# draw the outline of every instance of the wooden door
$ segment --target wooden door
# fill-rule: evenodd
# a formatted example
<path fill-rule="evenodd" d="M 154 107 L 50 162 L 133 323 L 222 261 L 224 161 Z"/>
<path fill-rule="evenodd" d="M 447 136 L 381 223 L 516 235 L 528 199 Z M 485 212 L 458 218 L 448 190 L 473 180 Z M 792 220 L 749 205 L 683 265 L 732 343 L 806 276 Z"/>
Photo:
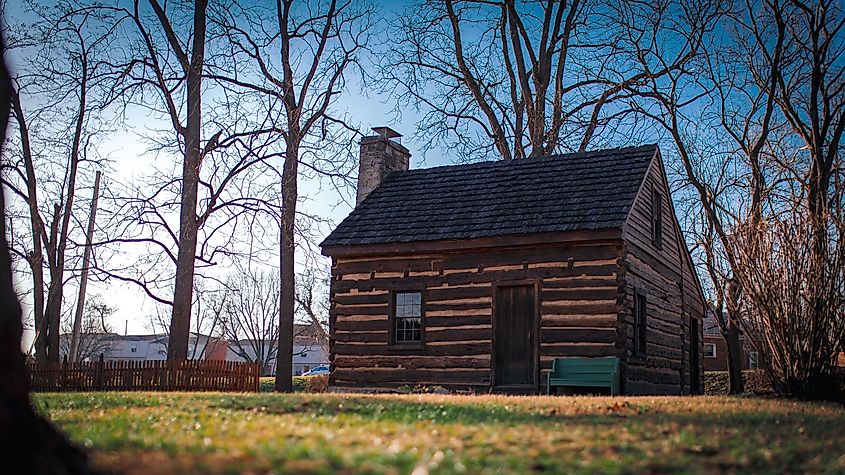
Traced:
<path fill-rule="evenodd" d="M 515 285 L 513 286 L 497 286 L 495 303 L 493 357 L 494 385 L 504 387 L 537 387 L 537 317 L 535 285 Z"/>

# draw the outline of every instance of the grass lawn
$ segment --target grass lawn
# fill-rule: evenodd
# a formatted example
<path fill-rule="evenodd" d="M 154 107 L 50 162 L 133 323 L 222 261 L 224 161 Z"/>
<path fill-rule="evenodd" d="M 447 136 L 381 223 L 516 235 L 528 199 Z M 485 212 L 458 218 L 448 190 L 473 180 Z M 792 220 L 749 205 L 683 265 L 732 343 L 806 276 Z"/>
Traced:
<path fill-rule="evenodd" d="M 806 472 L 845 473 L 845 407 L 769 399 L 716 397 L 543 397 L 396 395 L 163 393 L 79 393 L 35 395 L 36 406 L 70 435 L 73 440 L 89 448 L 98 466 L 130 473 L 415 473 L 551 473 L 728 472 L 783 473 Z"/>

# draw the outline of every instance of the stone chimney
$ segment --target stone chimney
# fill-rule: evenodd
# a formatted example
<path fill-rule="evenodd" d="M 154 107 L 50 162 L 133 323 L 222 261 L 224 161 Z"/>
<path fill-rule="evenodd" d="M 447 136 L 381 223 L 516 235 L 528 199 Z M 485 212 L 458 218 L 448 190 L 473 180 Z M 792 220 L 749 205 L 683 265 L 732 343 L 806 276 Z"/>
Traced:
<path fill-rule="evenodd" d="M 392 172 L 408 170 L 411 155 L 408 149 L 401 145 L 401 135 L 388 127 L 374 127 L 373 131 L 376 135 L 362 138 L 360 145 L 359 172 L 358 176 L 356 205 L 361 203 L 364 199 L 370 193 Z"/>

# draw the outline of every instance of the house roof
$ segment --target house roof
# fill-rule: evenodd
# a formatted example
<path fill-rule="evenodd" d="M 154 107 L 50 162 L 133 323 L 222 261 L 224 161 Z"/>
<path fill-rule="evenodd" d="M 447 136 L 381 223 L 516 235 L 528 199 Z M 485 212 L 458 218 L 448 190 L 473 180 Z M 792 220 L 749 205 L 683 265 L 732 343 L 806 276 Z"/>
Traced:
<path fill-rule="evenodd" d="M 555 232 L 620 228 L 625 220 L 657 149 L 656 144 L 508 161 L 494 161 L 411 170 L 392 174 L 361 202 L 322 243 L 322 247 L 370 244 L 381 244 L 466 239 Z"/>

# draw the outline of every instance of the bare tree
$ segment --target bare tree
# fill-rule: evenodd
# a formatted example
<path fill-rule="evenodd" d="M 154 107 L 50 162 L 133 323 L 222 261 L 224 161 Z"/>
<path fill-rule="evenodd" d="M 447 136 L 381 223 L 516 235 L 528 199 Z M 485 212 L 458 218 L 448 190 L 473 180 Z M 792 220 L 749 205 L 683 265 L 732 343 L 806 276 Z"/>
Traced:
<path fill-rule="evenodd" d="M 101 354 L 108 356 L 112 349 L 114 334 L 112 326 L 106 321 L 117 310 L 103 302 L 100 295 L 95 294 L 86 300 L 85 307 L 80 324 L 77 348 L 77 361 L 93 361 Z M 62 324 L 63 334 L 60 342 L 61 354 L 70 358 L 72 342 L 70 338 L 74 330 L 74 326 L 71 321 L 67 320 Z"/>
<path fill-rule="evenodd" d="M 425 1 L 409 6 L 394 26 L 399 40 L 392 39 L 375 81 L 387 86 L 398 98 L 398 111 L 410 104 L 424 112 L 417 134 L 429 147 L 444 144 L 467 160 L 489 157 L 491 153 L 503 159 L 548 155 L 568 149 L 585 150 L 599 134 L 603 143 L 617 139 L 613 130 L 624 125 L 631 111 L 624 107 L 628 94 L 626 85 L 639 83 L 649 78 L 616 43 L 614 32 L 605 28 L 605 2 L 566 1 L 562 2 L 459 0 L 444 1 Z M 690 57 L 682 54 L 660 69 L 647 74 L 661 76 L 682 68 Z M 627 139 L 637 129 L 625 127 Z"/>
<path fill-rule="evenodd" d="M 735 234 L 735 251 L 740 279 L 746 297 L 740 302 L 753 319 L 753 328 L 758 332 L 752 340 L 777 390 L 781 393 L 817 397 L 837 396 L 838 381 L 830 379 L 845 331 L 845 221 L 842 216 L 815 216 L 806 209 L 791 210 L 757 223 L 742 223 Z M 823 218 L 833 229 L 827 231 L 823 257 L 817 256 L 817 218 Z M 800 202 L 802 208 L 808 205 Z"/>
<path fill-rule="evenodd" d="M 272 197 L 264 197 L 260 177 L 262 171 L 253 173 L 253 166 L 279 155 L 270 148 L 280 139 L 260 131 L 272 129 L 248 102 L 246 96 L 234 94 L 214 80 L 210 82 L 205 71 L 212 56 L 224 56 L 225 46 L 218 42 L 221 32 L 209 31 L 209 25 L 219 25 L 219 19 L 229 14 L 226 5 L 201 1 L 190 4 L 133 0 L 114 6 L 98 5 L 94 8 L 111 12 L 118 17 L 116 31 L 125 40 L 124 57 L 111 66 L 122 72 L 117 93 L 124 101 L 125 110 L 146 109 L 160 113 L 170 130 L 145 135 L 155 153 L 181 155 L 180 172 L 166 166 L 157 168 L 145 178 L 143 191 L 132 182 L 107 200 L 112 205 L 109 236 L 98 243 L 116 246 L 132 245 L 139 256 L 137 262 L 123 266 L 95 265 L 97 278 L 135 283 L 159 303 L 172 307 L 168 349 L 168 359 L 187 358 L 194 289 L 197 277 L 205 278 L 200 269 L 220 265 L 220 260 L 237 257 L 238 229 L 245 216 L 272 205 Z M 174 282 L 173 298 L 164 297 L 164 285 Z M 178 216 L 178 229 L 173 223 L 173 216 Z"/>
<path fill-rule="evenodd" d="M 150 32 L 144 25 L 135 0 L 132 18 L 147 45 L 154 75 L 153 82 L 165 101 L 169 116 L 179 140 L 184 146 L 183 167 L 181 181 L 182 187 L 180 209 L 178 249 L 168 348 L 168 359 L 177 360 L 187 359 L 192 297 L 194 285 L 194 272 L 197 237 L 197 224 L 196 213 L 200 164 L 204 151 L 210 149 L 216 137 L 212 137 L 203 147 L 201 142 L 202 124 L 202 84 L 206 35 L 206 18 L 207 0 L 197 0 L 194 4 L 192 19 L 193 27 L 187 41 L 180 40 L 176 35 L 172 21 L 157 0 L 149 1 L 167 41 L 169 51 L 177 60 L 184 82 L 180 81 L 185 89 L 185 114 L 184 119 L 173 98 L 171 86 L 165 78 L 165 70 L 157 65 L 163 58 L 161 52 L 157 51 L 150 37 Z M 191 46 L 189 51 L 185 46 L 189 41 Z"/>
<path fill-rule="evenodd" d="M 371 8 L 361 3 L 330 0 L 315 0 L 300 2 L 280 0 L 273 4 L 238 2 L 228 10 L 232 13 L 219 24 L 232 47 L 231 62 L 219 64 L 219 71 L 209 76 L 262 98 L 262 102 L 269 104 L 267 114 L 275 119 L 268 132 L 283 137 L 284 155 L 281 176 L 280 264 L 281 268 L 280 316 L 276 389 L 282 391 L 292 391 L 291 378 L 295 304 L 295 230 L 299 195 L 297 185 L 301 165 L 334 178 L 348 176 L 348 167 L 339 171 L 336 163 L 316 157 L 325 156 L 325 146 L 349 127 L 329 110 L 345 87 L 346 77 L 358 63 L 369 39 L 368 31 L 373 12 Z"/>
<path fill-rule="evenodd" d="M 35 412 L 29 397 L 29 380 L 21 347 L 22 328 L 21 309 L 13 288 L 12 259 L 7 240 L 5 194 L 0 192 L 0 309 L 0 374 L 5 382 L 0 387 L 0 444 L 16 457 L 8 462 L 11 470 L 32 473 L 88 473 L 87 457 L 83 451 L 73 445 L 47 421 Z M 6 131 L 10 114 L 13 91 L 12 79 L 4 63 L 0 67 L 0 146 L 6 145 Z M 5 60 L 5 42 L 0 36 L 0 55 Z"/>
<path fill-rule="evenodd" d="M 223 333 L 228 340 L 231 350 L 244 360 L 259 362 L 262 374 L 268 374 L 277 359 L 277 347 L 279 335 L 279 277 L 277 272 L 262 272 L 251 269 L 247 269 L 229 278 L 226 285 L 232 290 L 224 308 Z"/>
<path fill-rule="evenodd" d="M 320 272 L 313 267 L 309 267 L 297 276 L 297 283 L 295 296 L 297 305 L 296 312 L 307 326 L 307 336 L 318 343 L 326 355 L 329 353 L 329 339 L 328 328 L 329 306 L 328 277 L 325 272 Z"/>
<path fill-rule="evenodd" d="M 818 381 L 831 374 L 845 329 L 845 313 L 843 309 L 845 252 L 842 207 L 844 193 L 841 176 L 842 137 L 845 130 L 845 63 L 845 10 L 839 1 L 821 1 L 808 4 L 797 0 L 783 1 L 770 0 L 761 4 L 759 9 L 748 12 L 748 27 L 761 53 L 757 58 L 771 74 L 754 76 L 759 88 L 767 87 L 767 100 L 775 102 L 784 119 L 784 130 L 769 134 L 774 164 L 789 178 L 787 192 L 765 221 L 753 217 L 740 222 L 736 232 L 735 249 L 738 261 L 735 274 L 747 299 L 745 303 L 760 322 L 765 366 L 780 392 L 812 396 L 822 389 Z M 782 187 L 773 185 L 776 193 Z"/>
<path fill-rule="evenodd" d="M 841 86 L 844 14 L 834 2 L 820 2 L 810 7 L 798 1 L 753 1 L 726 12 L 691 9 L 690 26 L 714 24 L 728 36 L 693 34 L 697 29 L 670 29 L 696 48 L 698 55 L 693 67 L 660 80 L 629 87 L 638 113 L 651 119 L 666 131 L 676 146 L 681 165 L 680 174 L 698 200 L 703 216 L 705 262 L 716 293 L 717 310 L 725 306 L 729 317 L 719 321 L 732 355 L 732 390 L 740 389 L 738 327 L 755 346 L 761 331 L 765 341 L 759 348 L 762 355 L 775 355 L 782 360 L 765 364 L 781 391 L 807 394 L 807 382 L 831 370 L 830 346 L 835 347 L 839 314 L 825 303 L 841 278 L 828 266 L 839 262 L 837 245 L 841 237 L 829 204 L 842 194 L 833 184 L 835 159 L 839 154 L 845 103 Z M 787 241 L 789 234 L 804 235 L 804 225 L 816 228 L 813 253 Z M 661 63 L 671 50 L 660 54 L 639 55 L 644 68 Z M 639 49 L 641 21 L 631 21 L 631 44 Z M 800 298 L 785 289 L 797 285 L 810 294 Z M 777 327 L 791 336 L 786 340 L 775 338 L 770 329 Z M 817 333 L 808 336 L 799 319 L 807 320 Z M 803 265 L 802 278 L 818 280 L 814 282 L 790 280 Z M 779 262 L 781 277 L 774 277 Z"/>
<path fill-rule="evenodd" d="M 80 248 L 72 235 L 80 230 L 75 215 L 79 212 L 75 197 L 84 175 L 103 165 L 96 154 L 96 136 L 103 126 L 97 122 L 99 113 L 112 99 L 110 92 L 113 79 L 110 69 L 105 66 L 111 45 L 110 30 L 102 17 L 92 12 L 81 12 L 65 1 L 53 6 L 33 5 L 38 18 L 33 24 L 14 24 L 16 47 L 28 53 L 13 83 L 12 109 L 17 128 L 15 147 L 5 152 L 15 159 L 4 164 L 2 180 L 15 197 L 25 203 L 31 232 L 28 238 L 16 242 L 15 251 L 30 266 L 33 288 L 33 307 L 36 335 L 36 359 L 58 361 L 60 325 L 67 269 L 74 257 L 68 254 Z M 44 267 L 48 270 L 49 281 L 45 281 Z M 45 284 L 47 288 L 46 302 L 44 298 Z"/>

